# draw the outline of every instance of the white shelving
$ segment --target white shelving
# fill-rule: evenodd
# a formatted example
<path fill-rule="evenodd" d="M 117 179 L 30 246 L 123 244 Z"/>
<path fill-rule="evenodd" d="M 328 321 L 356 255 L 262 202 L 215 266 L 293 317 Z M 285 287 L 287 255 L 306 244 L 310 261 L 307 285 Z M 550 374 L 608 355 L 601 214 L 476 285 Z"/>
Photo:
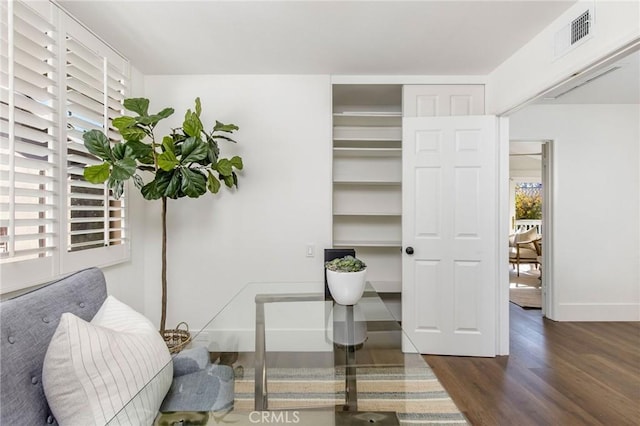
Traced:
<path fill-rule="evenodd" d="M 363 157 L 401 157 L 401 148 L 397 147 L 334 147 L 333 151 L 334 153 L 334 157 L 354 157 L 358 158 Z"/>
<path fill-rule="evenodd" d="M 368 278 L 378 291 L 397 292 L 401 289 L 401 214 L 402 205 L 401 194 L 402 160 L 401 141 L 402 137 L 401 86 L 389 85 L 334 85 L 333 144 L 333 247 L 353 247 L 368 266 Z"/>
<path fill-rule="evenodd" d="M 351 183 L 347 184 L 334 184 L 333 199 L 333 211 L 334 215 L 346 215 L 350 214 L 355 215 L 359 214 L 364 215 L 401 215 L 402 200 L 401 199 L 400 184 L 392 185 L 388 184 L 384 185 L 368 183 L 364 184 L 360 183 Z"/>
<path fill-rule="evenodd" d="M 380 127 L 358 126 L 334 126 L 333 139 L 339 141 L 369 141 L 373 142 L 378 141 L 396 141 L 400 142 L 402 138 L 402 132 L 401 127 L 388 127 L 384 126 Z"/>
<path fill-rule="evenodd" d="M 352 156 L 345 157 L 341 156 L 334 156 L 333 163 L 333 176 L 334 182 L 359 182 L 400 183 L 402 175 L 401 158 L 395 154 L 391 156 L 362 156 L 358 157 Z"/>

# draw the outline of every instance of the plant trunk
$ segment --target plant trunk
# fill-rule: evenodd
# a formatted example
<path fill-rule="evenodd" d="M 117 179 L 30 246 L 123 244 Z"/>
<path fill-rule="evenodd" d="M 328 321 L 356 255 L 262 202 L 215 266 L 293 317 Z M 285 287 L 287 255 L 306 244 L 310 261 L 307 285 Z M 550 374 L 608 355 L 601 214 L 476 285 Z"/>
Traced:
<path fill-rule="evenodd" d="M 162 267 L 161 271 L 162 287 L 162 306 L 160 326 L 160 331 L 161 335 L 164 335 L 166 324 L 167 296 L 167 280 L 166 271 L 167 267 L 166 256 L 166 248 L 167 240 L 166 236 L 167 232 L 166 219 L 167 201 L 167 197 L 162 197 Z"/>

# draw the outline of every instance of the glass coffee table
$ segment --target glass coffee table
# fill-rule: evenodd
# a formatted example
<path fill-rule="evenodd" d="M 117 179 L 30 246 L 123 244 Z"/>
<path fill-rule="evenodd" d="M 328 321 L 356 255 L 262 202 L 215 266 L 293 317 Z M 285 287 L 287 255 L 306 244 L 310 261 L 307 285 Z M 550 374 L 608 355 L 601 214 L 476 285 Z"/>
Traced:
<path fill-rule="evenodd" d="M 295 283 L 252 283 L 247 285 L 207 324 L 193 337 L 194 345 L 206 346 L 214 359 L 233 368 L 235 375 L 235 395 L 233 408 L 227 412 L 189 413 L 185 412 L 159 413 L 155 425 L 219 424 L 230 423 L 251 425 L 255 423 L 317 425 L 345 425 L 368 424 L 391 425 L 442 422 L 466 425 L 465 420 L 408 338 L 375 290 L 368 284 L 362 299 L 354 306 L 339 305 L 325 297 L 324 282 L 299 282 Z M 117 417 L 110 424 L 118 424 Z"/>

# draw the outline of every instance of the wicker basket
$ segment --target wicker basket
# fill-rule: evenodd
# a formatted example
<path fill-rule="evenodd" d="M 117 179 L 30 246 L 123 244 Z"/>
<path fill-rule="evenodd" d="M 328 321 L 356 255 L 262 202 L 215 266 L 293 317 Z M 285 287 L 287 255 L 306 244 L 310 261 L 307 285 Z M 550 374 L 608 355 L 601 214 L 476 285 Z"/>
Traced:
<path fill-rule="evenodd" d="M 181 351 L 191 340 L 191 336 L 188 325 L 184 322 L 180 322 L 175 329 L 166 329 L 164 332 L 163 337 L 168 348 L 170 353 L 177 353 Z M 179 329 L 183 324 L 186 329 Z"/>

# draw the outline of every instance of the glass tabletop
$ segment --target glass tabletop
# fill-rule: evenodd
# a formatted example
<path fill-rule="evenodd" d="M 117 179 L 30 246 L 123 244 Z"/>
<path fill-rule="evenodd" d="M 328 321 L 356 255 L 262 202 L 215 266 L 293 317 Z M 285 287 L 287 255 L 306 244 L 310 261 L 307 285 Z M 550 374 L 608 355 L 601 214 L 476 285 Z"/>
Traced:
<path fill-rule="evenodd" d="M 299 282 L 295 283 L 252 283 L 245 286 L 193 338 L 196 345 L 206 346 L 216 363 L 230 365 L 234 373 L 234 399 L 232 408 L 223 412 L 197 413 L 160 413 L 156 419 L 156 425 L 185 424 L 218 424 L 232 422 L 238 424 L 272 423 L 281 424 L 289 423 L 330 425 L 372 423 L 393 425 L 422 419 L 423 415 L 421 403 L 433 390 L 434 374 L 403 332 L 401 326 L 369 283 L 361 300 L 354 306 L 338 305 L 325 297 L 323 282 Z M 111 424 L 118 424 L 117 416 Z"/>

